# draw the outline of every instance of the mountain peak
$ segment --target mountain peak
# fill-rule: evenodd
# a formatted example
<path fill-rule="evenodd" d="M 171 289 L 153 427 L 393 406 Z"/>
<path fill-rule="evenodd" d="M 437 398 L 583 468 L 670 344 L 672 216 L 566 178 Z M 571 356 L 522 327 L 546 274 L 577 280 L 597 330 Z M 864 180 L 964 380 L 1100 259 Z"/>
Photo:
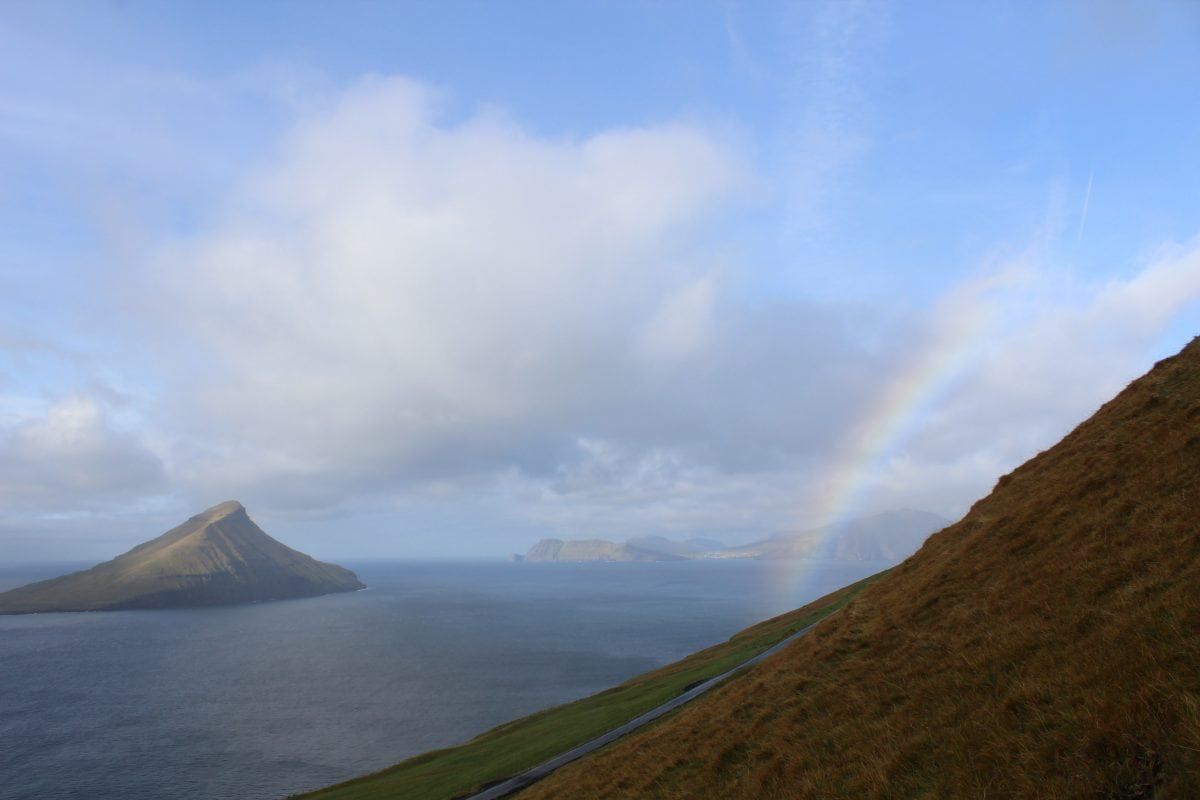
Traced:
<path fill-rule="evenodd" d="M 195 516 L 210 521 L 215 521 L 234 514 L 238 512 L 245 512 L 245 508 L 238 500 L 228 500 L 213 506 Z"/>
<path fill-rule="evenodd" d="M 164 534 L 92 569 L 0 593 L 0 613 L 19 613 L 219 605 L 311 596 L 363 588 L 354 573 L 336 565 L 320 562 L 275 540 L 251 520 L 242 504 L 232 500 L 215 505 Z"/>

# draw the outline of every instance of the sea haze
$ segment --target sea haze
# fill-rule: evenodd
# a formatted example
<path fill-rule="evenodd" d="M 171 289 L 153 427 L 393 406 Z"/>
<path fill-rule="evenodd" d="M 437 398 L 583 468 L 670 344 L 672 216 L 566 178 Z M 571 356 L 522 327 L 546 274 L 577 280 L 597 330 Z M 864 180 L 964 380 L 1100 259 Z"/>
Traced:
<path fill-rule="evenodd" d="M 344 780 L 427 750 L 461 742 L 499 723 L 603 689 L 726 638 L 749 624 L 796 606 L 887 566 L 872 562 L 817 562 L 788 598 L 766 594 L 770 564 L 752 561 L 704 561 L 671 563 L 517 564 L 481 562 L 377 562 L 349 564 L 369 586 L 367 591 L 258 605 L 182 610 L 0 616 L 0 798 L 85 798 L 89 800 L 268 799 Z M 41 566 L 0 572 L 0 590 L 67 571 Z"/>

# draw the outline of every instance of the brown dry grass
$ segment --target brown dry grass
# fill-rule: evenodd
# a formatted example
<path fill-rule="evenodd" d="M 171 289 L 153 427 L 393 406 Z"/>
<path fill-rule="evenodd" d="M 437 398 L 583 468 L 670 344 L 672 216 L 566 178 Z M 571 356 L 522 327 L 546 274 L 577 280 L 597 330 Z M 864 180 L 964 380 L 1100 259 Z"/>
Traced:
<path fill-rule="evenodd" d="M 1200 338 L 1177 356 L 1160 363 L 1058 444 L 1000 480 L 992 494 L 804 640 L 664 722 L 560 771 L 521 795 L 526 798 L 1151 798 L 1200 798 Z"/>

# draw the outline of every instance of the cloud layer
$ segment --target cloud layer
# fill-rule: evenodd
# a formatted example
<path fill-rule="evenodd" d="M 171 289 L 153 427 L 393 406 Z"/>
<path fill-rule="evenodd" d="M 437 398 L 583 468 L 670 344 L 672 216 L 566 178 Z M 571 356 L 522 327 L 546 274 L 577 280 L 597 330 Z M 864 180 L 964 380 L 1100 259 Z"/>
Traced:
<path fill-rule="evenodd" d="M 998 265 L 966 265 L 934 309 L 857 307 L 756 293 L 755 268 L 725 242 L 728 213 L 753 201 L 753 159 L 711 128 L 683 123 L 612 129 L 576 137 L 545 137 L 492 109 L 454 116 L 437 92 L 406 78 L 372 78 L 307 111 L 273 152 L 190 236 L 157 243 L 121 283 L 124 347 L 153 377 L 131 411 L 116 408 L 92 382 L 50 395 L 0 385 L 0 498 L 12 511 L 49 514 L 167 496 L 185 509 L 235 496 L 268 514 L 344 515 L 365 507 L 426 527 L 423 537 L 437 539 L 429 508 L 461 508 L 486 542 L 489 527 L 617 537 L 639 533 L 714 533 L 737 541 L 825 522 L 828 515 L 909 505 L 953 516 L 989 488 L 996 477 L 1048 445 L 1143 369 L 1164 330 L 1200 300 L 1200 248 L 1195 243 L 1156 253 L 1115 281 L 1076 278 L 1035 247 Z"/>
<path fill-rule="evenodd" d="M 95 400 L 85 397 L 74 397 L 50 405 L 42 416 L 23 419 L 0 430 L 0 499 L 7 510 L 88 507 L 100 501 L 130 501 L 165 487 L 165 475 L 161 462 L 134 433 L 115 428 L 105 410 Z"/>
<path fill-rule="evenodd" d="M 362 485 L 380 488 L 513 468 L 552 477 L 591 440 L 631 441 L 635 448 L 709 449 L 713 459 L 764 461 L 781 434 L 767 429 L 781 402 L 804 406 L 829 393 L 788 370 L 763 369 L 758 359 L 804 361 L 832 337 L 815 318 L 791 319 L 797 308 L 755 317 L 724 302 L 723 266 L 703 248 L 714 213 L 735 201 L 748 178 L 737 154 L 707 131 L 682 125 L 612 130 L 581 139 L 541 139 L 492 111 L 450 124 L 442 120 L 435 94 L 406 79 L 367 81 L 291 132 L 276 162 L 246 182 L 212 230 L 171 248 L 153 266 L 154 296 L 169 313 L 161 325 L 182 331 L 180 347 L 197 354 L 172 380 L 171 407 L 186 410 L 196 433 L 175 463 L 188 482 L 294 493 L 299 485 L 318 504 Z M 766 411 L 742 423 L 746 401 Z M 748 434 L 764 452 L 751 453 Z M 774 342 L 760 339 L 780 327 Z"/>

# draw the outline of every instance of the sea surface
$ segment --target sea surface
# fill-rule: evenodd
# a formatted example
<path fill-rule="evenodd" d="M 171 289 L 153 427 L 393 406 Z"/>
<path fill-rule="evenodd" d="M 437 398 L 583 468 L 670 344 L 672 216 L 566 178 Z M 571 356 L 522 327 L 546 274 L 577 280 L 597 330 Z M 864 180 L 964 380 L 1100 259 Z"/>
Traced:
<path fill-rule="evenodd" d="M 599 691 L 725 639 L 738 630 L 886 567 L 874 562 L 809 562 L 795 571 L 803 577 L 781 593 L 769 564 L 749 560 L 630 564 L 534 564 L 476 561 L 347 563 L 370 588 L 364 591 L 300 600 L 206 609 L 0 616 L 0 798 L 29 800 L 267 800 L 345 780 L 427 750 L 461 742 L 499 723 Z M 69 571 L 81 565 L 0 567 L 0 590 Z"/>

